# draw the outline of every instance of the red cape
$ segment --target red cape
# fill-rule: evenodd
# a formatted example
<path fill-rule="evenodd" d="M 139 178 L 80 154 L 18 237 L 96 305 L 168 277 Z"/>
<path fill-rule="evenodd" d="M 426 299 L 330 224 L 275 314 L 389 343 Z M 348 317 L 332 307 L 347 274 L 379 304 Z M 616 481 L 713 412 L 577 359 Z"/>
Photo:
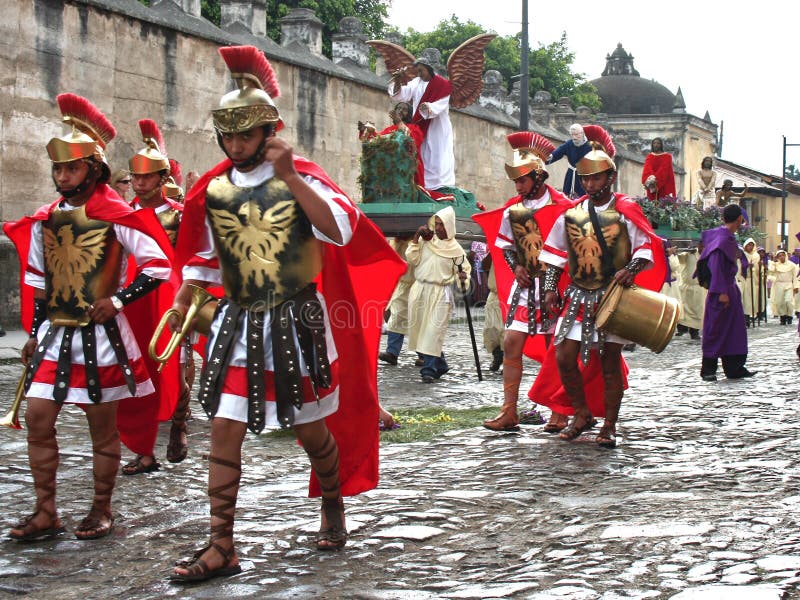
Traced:
<path fill-rule="evenodd" d="M 152 211 L 136 211 L 105 184 L 98 184 L 97 188 L 85 205 L 86 214 L 90 218 L 121 225 L 135 229 L 153 238 L 170 261 L 173 253 L 169 239 Z M 152 425 L 154 409 L 158 409 L 158 400 L 148 396 L 144 398 L 132 398 L 120 401 L 117 422 L 122 442 L 135 453 L 151 454 L 155 438 Z M 60 197 L 57 201 L 42 207 L 31 216 L 24 217 L 18 221 L 4 224 L 3 230 L 16 246 L 20 262 L 20 309 L 23 329 L 31 331 L 33 288 L 25 284 L 24 277 L 28 267 L 28 255 L 33 223 L 47 219 L 51 213 L 64 199 Z M 173 287 L 165 282 L 152 293 L 124 308 L 146 362 L 148 362 L 147 347 L 149 336 L 143 346 L 137 334 L 137 326 L 146 325 L 160 318 L 160 314 L 149 313 L 150 317 L 132 318 L 128 309 L 141 302 L 149 305 L 157 297 L 169 297 L 170 306 L 174 293 Z M 159 389 L 158 381 L 154 379 L 155 388 Z"/>
<path fill-rule="evenodd" d="M 324 243 L 324 267 L 318 279 L 318 287 L 325 297 L 333 336 L 340 357 L 339 410 L 325 420 L 339 447 L 342 494 L 351 496 L 377 487 L 379 438 L 378 421 L 377 361 L 384 310 L 397 282 L 406 269 L 406 264 L 389 245 L 378 228 L 361 212 L 349 243 L 342 247 Z M 204 174 L 192 188 L 187 197 L 176 250 L 176 268 L 180 269 L 195 254 L 194 245 L 205 225 L 205 193 L 211 179 L 232 169 L 232 163 L 226 159 Z M 295 168 L 300 174 L 309 175 L 323 182 L 340 195 L 347 196 L 318 165 L 299 157 L 294 157 Z M 312 471 L 309 489 L 310 496 L 320 496 L 319 485 Z"/>
<path fill-rule="evenodd" d="M 413 123 L 417 125 L 422 131 L 423 135 L 427 135 L 427 131 L 430 125 L 430 119 L 424 118 L 419 111 L 419 105 L 437 101 L 451 94 L 451 85 L 449 80 L 439 75 L 434 75 L 428 84 L 420 100 L 416 110 L 412 118 Z"/>
<path fill-rule="evenodd" d="M 615 194 L 616 200 L 616 209 L 648 236 L 649 242 L 646 247 L 652 249 L 653 259 L 653 266 L 637 275 L 634 280 L 634 284 L 660 293 L 667 272 L 667 262 L 664 250 L 663 240 L 653 230 L 649 221 L 645 216 L 639 204 L 626 195 L 620 194 Z M 632 248 L 632 254 L 639 248 Z M 579 199 L 576 204 L 582 200 Z"/>
<path fill-rule="evenodd" d="M 647 189 L 647 197 L 652 200 L 668 196 L 676 196 L 675 178 L 672 161 L 672 155 L 667 153 L 657 154 L 650 153 L 646 158 L 642 173 L 642 184 L 644 185 L 647 178 L 651 175 L 656 176 L 657 186 L 657 194 L 653 194 Z"/>
<path fill-rule="evenodd" d="M 502 250 L 496 246 L 495 242 L 499 232 L 505 209 L 521 201 L 521 196 L 515 196 L 508 200 L 502 207 L 488 212 L 475 214 L 471 217 L 483 230 L 486 237 L 487 248 L 492 256 L 492 261 L 495 266 L 495 272 L 499 301 L 504 322 L 507 316 L 508 308 L 507 303 L 515 277 L 505 260 Z M 572 203 L 564 194 L 547 185 L 553 203 L 537 211 L 534 217 L 539 226 L 543 240 L 546 240 L 556 220 Z M 543 335 L 535 335 L 527 338 L 523 351 L 526 356 L 541 363 L 547 350 Z M 566 287 L 568 280 L 568 276 L 561 280 L 559 287 Z"/>
<path fill-rule="evenodd" d="M 122 439 L 133 438 L 137 440 L 137 448 L 131 447 L 127 441 L 123 442 L 131 451 L 146 455 L 152 454 L 157 435 L 159 422 L 171 419 L 181 391 L 180 378 L 179 351 L 166 363 L 160 374 L 158 370 L 158 363 L 150 358 L 148 349 L 149 343 L 162 316 L 172 305 L 181 280 L 173 269 L 173 275 L 169 284 L 163 284 L 154 291 L 126 306 L 125 311 L 156 391 L 136 403 L 124 401 L 120 404 L 117 420 Z M 183 212 L 183 205 L 162 195 L 162 199 L 174 209 Z M 129 280 L 135 276 L 136 264 L 129 264 Z M 140 207 L 137 212 L 143 211 L 152 213 L 157 220 L 154 209 Z M 157 348 L 163 348 L 169 333 L 162 336 L 162 344 Z"/>

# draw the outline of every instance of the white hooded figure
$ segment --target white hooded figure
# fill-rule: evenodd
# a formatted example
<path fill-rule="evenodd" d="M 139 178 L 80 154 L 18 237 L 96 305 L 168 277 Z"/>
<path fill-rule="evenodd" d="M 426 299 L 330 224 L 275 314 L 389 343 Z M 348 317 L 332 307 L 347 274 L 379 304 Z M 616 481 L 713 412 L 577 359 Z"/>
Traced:
<path fill-rule="evenodd" d="M 772 281 L 771 298 L 773 309 L 773 314 L 780 317 L 781 324 L 791 324 L 794 313 L 794 295 L 800 286 L 798 279 L 798 266 L 788 260 L 788 253 L 782 249 L 776 252 L 775 259 L 769 263 L 768 276 Z"/>
<path fill-rule="evenodd" d="M 409 349 L 422 355 L 423 360 L 434 358 L 440 359 L 436 365 L 424 365 L 421 370 L 424 381 L 428 377 L 434 379 L 442 375 L 447 369 L 442 350 L 454 299 L 452 284 L 459 280 L 459 263 L 468 279 L 471 269 L 464 250 L 455 239 L 456 227 L 455 212 L 451 206 L 437 212 L 429 221 L 428 225 L 419 229 L 406 249 L 406 259 L 409 265 L 414 267 L 415 280 L 409 293 L 408 306 L 408 317 Z"/>
<path fill-rule="evenodd" d="M 759 312 L 761 312 L 765 303 L 765 290 L 758 291 L 763 277 L 762 271 L 763 267 L 760 256 L 757 249 L 757 244 L 753 238 L 749 238 L 743 243 L 742 250 L 744 255 L 748 262 L 747 272 L 743 280 L 741 288 L 743 305 L 745 316 L 752 321 L 757 318 Z"/>

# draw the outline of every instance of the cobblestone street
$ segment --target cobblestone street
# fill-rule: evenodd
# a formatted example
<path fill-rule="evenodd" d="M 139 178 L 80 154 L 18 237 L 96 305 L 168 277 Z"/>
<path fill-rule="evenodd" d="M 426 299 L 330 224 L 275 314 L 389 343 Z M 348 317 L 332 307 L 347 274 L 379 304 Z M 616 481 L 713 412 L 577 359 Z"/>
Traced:
<path fill-rule="evenodd" d="M 293 440 L 246 436 L 243 478 L 237 517 L 237 550 L 245 572 L 235 577 L 181 588 L 166 581 L 172 561 L 204 545 L 207 537 L 206 461 L 209 426 L 195 403 L 188 460 L 175 466 L 163 460 L 169 426 L 163 423 L 157 450 L 164 466 L 159 473 L 119 478 L 114 500 L 117 527 L 109 538 L 81 543 L 67 533 L 58 540 L 28 544 L 1 540 L 0 593 L 38 598 L 82 599 L 105 598 L 481 598 L 586 599 L 649 598 L 750 600 L 800 598 L 800 453 L 795 329 L 771 322 L 750 332 L 748 368 L 759 372 L 752 380 L 706 383 L 699 378 L 700 342 L 677 337 L 660 356 L 641 348 L 625 354 L 632 370 L 621 413 L 618 448 L 606 451 L 594 445 L 592 431 L 573 443 L 564 442 L 534 426 L 523 426 L 521 433 L 497 434 L 479 426 L 445 434 L 431 443 L 382 444 L 381 486 L 371 492 L 346 501 L 350 541 L 342 553 L 320 554 L 309 544 L 319 524 L 318 501 L 306 499 L 308 460 Z M 398 366 L 379 366 L 381 400 L 389 410 L 404 407 L 470 408 L 501 405 L 502 375 L 486 371 L 491 357 L 480 348 L 485 381 L 477 382 L 466 323 L 452 324 L 446 350 L 452 370 L 437 383 L 422 385 L 411 354 L 404 351 Z M 82 412 L 71 407 L 63 411 L 58 426 L 61 455 L 58 496 L 60 514 L 69 531 L 88 511 L 91 449 Z M 25 433 L 3 429 L 0 459 L 0 492 L 5 500 L 0 525 L 4 531 L 31 509 L 33 488 L 27 463 Z M 0 407 L 6 412 L 21 368 L 8 359 L 0 368 Z M 526 360 L 522 390 L 529 388 L 536 364 Z M 0 341 L 11 352 L 13 334 Z"/>

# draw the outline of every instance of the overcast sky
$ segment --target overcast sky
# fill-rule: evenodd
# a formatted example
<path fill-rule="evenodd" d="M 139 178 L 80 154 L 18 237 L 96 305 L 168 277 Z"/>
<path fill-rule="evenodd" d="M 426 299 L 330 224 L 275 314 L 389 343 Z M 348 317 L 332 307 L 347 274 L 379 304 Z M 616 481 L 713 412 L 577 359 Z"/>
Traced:
<path fill-rule="evenodd" d="M 567 46 L 575 55 L 574 70 L 591 80 L 600 76 L 605 66 L 605 57 L 620 43 L 634 58 L 634 65 L 642 77 L 656 80 L 675 93 L 680 85 L 689 113 L 702 118 L 707 111 L 718 126 L 724 122 L 722 158 L 772 175 L 781 173 L 783 137 L 799 147 L 787 147 L 787 164 L 800 165 L 800 79 L 798 75 L 800 3 L 790 0 L 763 0 L 753 3 L 724 3 L 711 0 L 648 3 L 630 0 L 603 2 L 577 0 L 567 3 L 529 1 L 529 44 L 533 48 L 559 40 L 562 31 L 567 33 Z M 522 0 L 393 0 L 388 22 L 404 32 L 409 26 L 419 31 L 431 31 L 442 20 L 455 13 L 462 22 L 473 21 L 501 35 L 512 35 L 520 31 Z"/>

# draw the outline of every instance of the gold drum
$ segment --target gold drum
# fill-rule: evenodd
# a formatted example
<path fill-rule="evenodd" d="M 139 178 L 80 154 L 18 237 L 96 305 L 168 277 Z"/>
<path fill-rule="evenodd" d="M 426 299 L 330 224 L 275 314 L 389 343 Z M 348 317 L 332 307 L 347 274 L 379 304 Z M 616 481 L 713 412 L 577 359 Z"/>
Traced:
<path fill-rule="evenodd" d="M 656 353 L 663 351 L 673 337 L 681 311 L 679 302 L 672 297 L 633 285 L 627 288 L 614 281 L 607 290 L 598 306 L 596 314 L 596 324 L 599 329 L 616 335 L 646 347 Z"/>

